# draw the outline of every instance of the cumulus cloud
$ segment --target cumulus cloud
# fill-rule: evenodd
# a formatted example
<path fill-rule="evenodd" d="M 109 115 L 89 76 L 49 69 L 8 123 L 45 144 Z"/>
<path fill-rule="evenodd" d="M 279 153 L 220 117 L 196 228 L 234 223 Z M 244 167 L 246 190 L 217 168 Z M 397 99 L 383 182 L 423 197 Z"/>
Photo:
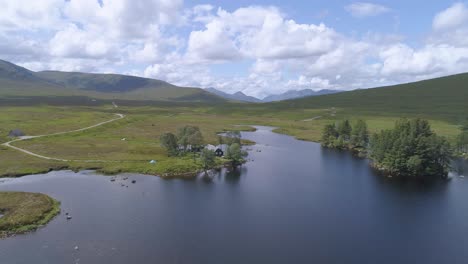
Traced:
<path fill-rule="evenodd" d="M 350 35 L 336 30 L 328 24 L 299 22 L 290 17 L 276 6 L 250 6 L 229 10 L 211 5 L 200 5 L 184 9 L 183 0 L 69 0 L 38 0 L 26 7 L 13 1 L 0 0 L 3 7 L 0 18 L 0 57 L 35 70 L 51 69 L 55 70 L 126 73 L 160 79 L 182 86 L 213 87 L 229 92 L 242 91 L 247 94 L 262 97 L 283 92 L 292 89 L 346 89 L 363 88 L 405 82 L 468 71 L 468 9 L 464 3 L 456 3 L 434 15 L 432 25 L 427 25 L 426 39 L 421 39 L 418 46 L 411 45 L 405 42 L 405 37 L 381 32 L 356 34 Z M 358 2 L 345 7 L 353 16 L 360 17 L 374 16 L 392 11 L 387 7 L 370 3 Z M 228 73 L 222 71 L 228 68 Z"/>
<path fill-rule="evenodd" d="M 455 3 L 450 7 L 442 11 L 435 16 L 433 22 L 433 32 L 430 37 L 430 42 L 437 44 L 449 44 L 455 46 L 462 47 L 468 45 L 468 9 L 466 5 L 462 3 Z"/>
<path fill-rule="evenodd" d="M 468 71 L 468 40 L 466 37 L 468 34 L 468 8 L 462 3 L 456 3 L 435 15 L 432 24 L 432 29 L 427 40 L 421 48 L 414 48 L 404 43 L 399 42 L 395 44 L 380 46 L 379 58 L 382 62 L 381 72 L 382 78 L 396 82 L 417 80 L 464 72 Z"/>
<path fill-rule="evenodd" d="M 452 6 L 436 15 L 433 21 L 433 27 L 435 31 L 449 30 L 456 28 L 460 26 L 466 26 L 468 22 L 468 9 L 464 3 L 456 3 L 452 5 Z"/>
<path fill-rule="evenodd" d="M 365 2 L 355 2 L 345 7 L 346 11 L 348 11 L 352 16 L 360 18 L 381 15 L 381 14 L 389 12 L 391 9 L 385 6 L 377 4 Z"/>
<path fill-rule="evenodd" d="M 51 29 L 56 28 L 57 24 L 61 20 L 61 16 L 65 2 L 62 0 L 42 0 L 28 1 L 27 4 L 21 1 L 0 0 L 1 11 L 0 20 L 0 29 L 3 31 L 23 30 L 32 31 L 44 28 Z"/>
<path fill-rule="evenodd" d="M 237 9 L 232 13 L 219 8 L 217 14 L 209 16 L 205 14 L 203 18 L 210 17 L 211 21 L 207 22 L 203 31 L 194 31 L 190 36 L 188 53 L 193 57 L 211 60 L 234 59 L 243 56 L 251 58 L 276 59 L 317 56 L 325 53 L 334 48 L 334 43 L 338 41 L 340 36 L 332 29 L 327 27 L 323 24 L 316 25 L 312 24 L 299 24 L 292 20 L 287 20 L 277 8 L 265 7 L 249 7 Z"/>
<path fill-rule="evenodd" d="M 196 62 L 209 61 L 225 61 L 234 60 L 241 57 L 240 53 L 234 42 L 230 37 L 228 32 L 224 30 L 224 23 L 218 20 L 214 20 L 206 25 L 206 29 L 201 31 L 192 31 L 189 38 L 188 49 L 188 57 Z"/>

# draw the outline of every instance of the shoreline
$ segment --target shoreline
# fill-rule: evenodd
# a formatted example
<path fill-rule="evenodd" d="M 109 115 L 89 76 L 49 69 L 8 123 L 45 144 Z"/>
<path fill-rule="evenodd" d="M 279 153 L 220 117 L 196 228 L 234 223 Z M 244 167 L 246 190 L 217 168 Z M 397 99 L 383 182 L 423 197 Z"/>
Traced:
<path fill-rule="evenodd" d="M 10 237 L 22 234 L 25 234 L 36 231 L 38 229 L 45 226 L 57 216 L 61 213 L 60 202 L 49 196 L 45 194 L 41 193 L 15 192 L 5 191 L 0 191 L 0 195 L 19 196 L 21 200 L 21 196 L 32 196 L 45 200 L 50 203 L 50 207 L 48 210 L 40 212 L 40 214 L 31 216 L 38 218 L 31 221 L 22 223 L 19 220 L 11 219 L 16 217 L 17 212 L 23 208 L 17 208 L 17 207 L 25 206 L 21 204 L 22 203 L 10 205 L 10 208 L 2 210 L 3 216 L 0 220 L 0 230 L 0 239 L 4 239 Z M 2 223 L 9 220 L 15 223 L 15 225 L 10 227 L 8 223 Z M 13 211 L 14 212 L 9 214 L 9 211 Z M 17 216 L 21 218 L 25 216 Z M 29 213 L 32 210 L 28 210 Z"/>
<path fill-rule="evenodd" d="M 121 173 L 137 173 L 149 175 L 156 176 L 167 179 L 176 178 L 188 178 L 193 177 L 204 171 L 202 170 L 191 171 L 183 172 L 163 172 L 156 174 L 148 173 L 144 171 L 135 170 L 123 168 L 119 169 L 115 171 L 107 170 L 99 166 L 83 166 L 63 165 L 59 165 L 61 166 L 51 167 L 31 172 L 27 172 L 17 173 L 12 172 L 0 175 L 0 179 L 5 178 L 17 178 L 29 175 L 33 175 L 42 174 L 54 171 L 69 170 L 77 172 L 84 170 L 94 170 L 99 173 L 104 175 L 109 176 L 115 175 Z M 330 149 L 345 151 L 349 152 L 354 155 L 358 158 L 366 158 L 373 162 L 367 156 L 365 150 L 353 149 L 347 148 L 341 149 L 324 147 Z M 284 133 L 279 132 L 281 131 L 276 131 L 278 128 L 272 130 L 272 132 L 281 135 L 285 135 L 290 136 L 297 140 L 302 141 L 311 142 L 315 143 L 320 144 L 320 141 L 317 141 L 302 139 L 290 134 Z M 454 157 L 463 159 L 464 161 L 468 161 L 468 155 L 455 154 Z M 244 142 L 245 146 L 249 146 L 254 145 L 257 143 L 249 140 L 245 140 L 250 142 Z M 212 168 L 213 169 L 224 167 L 224 163 L 223 165 Z M 255 132 L 256 130 L 248 131 L 250 132 Z M 386 171 L 378 170 L 384 172 Z"/>

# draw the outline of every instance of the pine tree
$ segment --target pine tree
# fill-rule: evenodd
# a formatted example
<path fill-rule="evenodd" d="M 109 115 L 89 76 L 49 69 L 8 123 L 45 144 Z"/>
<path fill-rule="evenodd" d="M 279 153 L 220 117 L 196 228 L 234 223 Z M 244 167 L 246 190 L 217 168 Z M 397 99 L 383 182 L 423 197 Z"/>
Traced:
<path fill-rule="evenodd" d="M 338 133 L 337 132 L 334 124 L 329 124 L 325 126 L 322 133 L 322 141 L 321 139 L 322 146 L 327 147 L 333 147 L 333 143 L 336 139 L 338 137 Z"/>
<path fill-rule="evenodd" d="M 178 140 L 176 136 L 174 134 L 170 133 L 165 133 L 160 136 L 160 140 L 161 146 L 162 146 L 167 149 L 168 156 L 176 156 L 178 153 Z"/>
<path fill-rule="evenodd" d="M 350 123 L 349 120 L 346 119 L 339 122 L 338 121 L 337 127 L 336 129 L 339 135 L 343 137 L 345 141 L 349 140 L 351 136 L 352 128 Z"/>
<path fill-rule="evenodd" d="M 356 147 L 361 147 L 366 148 L 368 144 L 369 140 L 369 134 L 367 126 L 367 123 L 363 120 L 358 120 L 354 126 L 351 133 L 351 144 Z"/>
<path fill-rule="evenodd" d="M 371 158 L 377 166 L 394 175 L 415 176 L 446 176 L 450 167 L 451 153 L 450 145 L 446 139 L 438 136 L 432 131 L 429 124 L 426 120 L 418 119 L 409 120 L 403 119 L 396 122 L 394 129 L 381 131 L 381 132 L 372 136 L 369 149 Z"/>

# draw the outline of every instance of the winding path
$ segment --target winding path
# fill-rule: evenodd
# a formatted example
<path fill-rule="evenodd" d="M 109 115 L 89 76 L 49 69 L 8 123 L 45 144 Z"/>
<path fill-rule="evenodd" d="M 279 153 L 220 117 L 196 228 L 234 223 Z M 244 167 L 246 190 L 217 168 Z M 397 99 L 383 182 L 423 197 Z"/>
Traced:
<path fill-rule="evenodd" d="M 70 133 L 79 132 L 87 130 L 101 126 L 118 120 L 125 118 L 125 115 L 121 114 L 114 114 L 119 117 L 106 121 L 87 127 L 79 129 L 68 131 L 49 134 L 33 136 L 23 136 L 11 141 L 2 144 L 0 145 L 5 146 L 11 148 L 29 155 L 48 160 L 60 161 L 67 162 L 71 161 L 90 162 L 109 162 L 111 161 L 99 160 L 71 160 L 56 158 L 40 155 L 18 147 L 11 145 L 12 143 L 30 139 L 46 137 L 66 134 Z"/>
<path fill-rule="evenodd" d="M 323 117 L 321 116 L 317 116 L 309 119 L 307 119 L 301 120 L 305 122 L 306 122 L 315 120 Z"/>

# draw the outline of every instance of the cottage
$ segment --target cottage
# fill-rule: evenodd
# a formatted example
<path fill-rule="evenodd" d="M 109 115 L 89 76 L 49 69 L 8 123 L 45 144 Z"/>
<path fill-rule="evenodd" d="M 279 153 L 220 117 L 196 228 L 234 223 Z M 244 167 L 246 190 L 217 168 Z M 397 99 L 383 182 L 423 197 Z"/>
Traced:
<path fill-rule="evenodd" d="M 219 148 L 218 147 L 215 151 L 215 155 L 219 157 L 222 157 L 224 154 L 224 152 Z"/>
<path fill-rule="evenodd" d="M 187 145 L 185 149 L 183 145 L 179 145 L 178 147 L 179 151 L 196 152 L 201 152 L 201 151 L 203 147 L 203 146 Z"/>
<path fill-rule="evenodd" d="M 10 137 L 18 137 L 25 136 L 24 132 L 18 129 L 13 129 L 15 130 L 11 130 L 8 135 Z"/>
<path fill-rule="evenodd" d="M 213 152 L 216 151 L 217 147 L 213 145 L 209 144 L 205 146 L 205 149 L 213 151 Z"/>

